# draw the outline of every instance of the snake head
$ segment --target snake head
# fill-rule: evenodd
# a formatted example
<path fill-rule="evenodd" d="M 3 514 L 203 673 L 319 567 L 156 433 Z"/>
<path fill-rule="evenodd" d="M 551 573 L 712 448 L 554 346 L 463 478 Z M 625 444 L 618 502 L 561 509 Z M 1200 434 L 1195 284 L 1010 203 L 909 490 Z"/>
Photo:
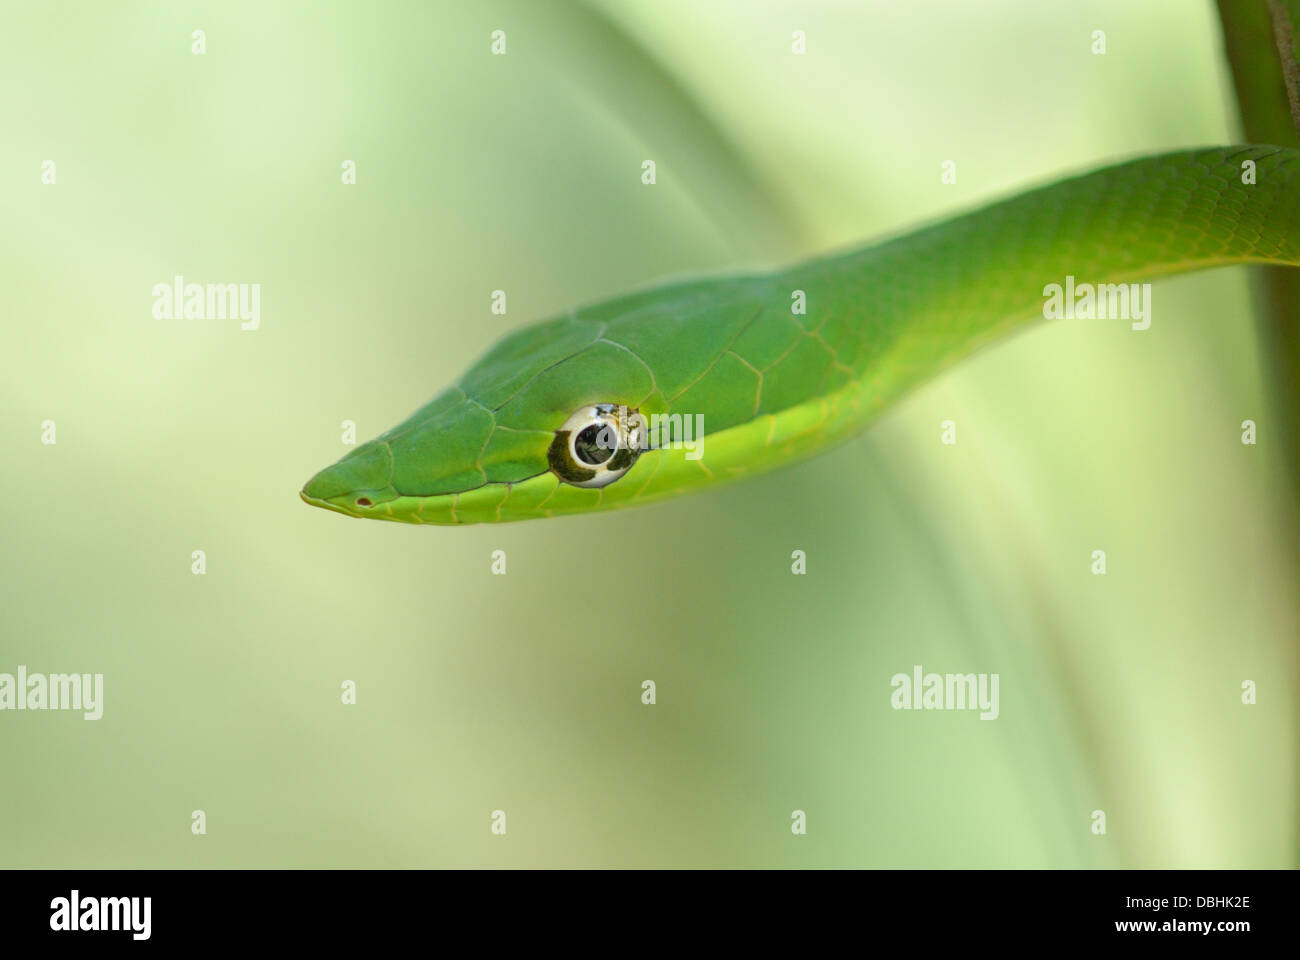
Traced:
<path fill-rule="evenodd" d="M 462 377 L 460 384 L 443 392 L 403 422 L 317 473 L 301 490 L 305 502 L 351 516 L 420 523 L 455 524 L 544 516 L 565 502 L 570 489 L 593 502 L 604 488 L 625 476 L 636 463 L 645 440 L 637 425 L 640 407 L 659 403 L 649 370 L 626 350 L 597 337 L 601 325 L 564 319 L 528 327 L 501 342 Z"/>
<path fill-rule="evenodd" d="M 498 425 L 490 411 L 453 390 L 436 399 L 403 424 L 362 446 L 310 478 L 299 495 L 307 503 L 352 516 L 420 523 L 458 524 L 500 519 L 499 510 L 512 495 L 554 494 L 563 485 L 586 490 L 600 490 L 627 474 L 646 448 L 647 436 L 640 413 L 618 403 L 583 404 L 554 430 L 516 430 Z"/>
<path fill-rule="evenodd" d="M 763 304 L 775 294 L 744 279 L 648 291 L 516 331 L 494 346 L 452 386 L 395 427 L 316 474 L 301 490 L 305 502 L 352 516 L 431 524 L 461 524 L 547 517 L 640 504 L 776 466 L 828 439 L 837 418 L 847 418 L 849 405 L 827 400 L 824 391 L 803 402 L 806 391 L 833 385 L 830 354 L 810 339 L 803 344 L 800 325 L 774 311 L 763 317 Z M 782 368 L 763 374 L 743 354 L 765 352 Z M 708 460 L 703 457 L 703 425 L 708 425 Z M 816 367 L 810 372 L 799 365 L 803 357 Z"/>

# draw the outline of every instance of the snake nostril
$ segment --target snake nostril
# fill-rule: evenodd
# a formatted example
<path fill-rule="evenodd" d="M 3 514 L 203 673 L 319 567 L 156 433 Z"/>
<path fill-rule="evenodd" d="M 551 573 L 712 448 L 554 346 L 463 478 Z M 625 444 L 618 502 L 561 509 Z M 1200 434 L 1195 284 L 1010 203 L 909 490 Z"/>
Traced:
<path fill-rule="evenodd" d="M 367 498 L 359 498 L 356 502 L 357 506 L 364 507 L 368 507 L 372 505 L 372 501 Z"/>

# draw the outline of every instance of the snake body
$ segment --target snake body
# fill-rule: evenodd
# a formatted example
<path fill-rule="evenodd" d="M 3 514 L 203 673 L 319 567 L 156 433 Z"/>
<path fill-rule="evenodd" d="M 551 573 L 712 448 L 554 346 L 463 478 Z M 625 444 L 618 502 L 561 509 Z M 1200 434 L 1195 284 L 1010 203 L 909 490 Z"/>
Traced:
<path fill-rule="evenodd" d="M 1139 159 L 1055 183 L 896 239 L 769 273 L 678 282 L 597 303 L 511 333 L 414 415 L 315 475 L 301 491 L 304 501 L 356 517 L 434 524 L 510 521 L 628 507 L 718 485 L 806 458 L 862 430 L 889 402 L 967 354 L 1042 318 L 1051 284 L 1127 284 L 1204 268 L 1245 263 L 1300 265 L 1300 151 L 1268 146 L 1234 146 L 1180 152 Z M 577 411 L 621 409 L 645 416 L 681 414 L 703 425 L 702 443 L 692 451 L 675 420 L 656 446 L 591 467 L 577 450 Z"/>

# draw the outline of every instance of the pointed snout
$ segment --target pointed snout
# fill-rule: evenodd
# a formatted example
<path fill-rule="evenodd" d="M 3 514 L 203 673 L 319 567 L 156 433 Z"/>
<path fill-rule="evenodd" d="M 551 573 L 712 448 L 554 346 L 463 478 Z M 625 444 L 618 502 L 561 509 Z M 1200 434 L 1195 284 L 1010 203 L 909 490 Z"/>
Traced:
<path fill-rule="evenodd" d="M 300 492 L 301 499 L 309 504 L 356 517 L 364 516 L 366 511 L 381 503 L 395 498 L 397 494 L 391 485 L 392 465 L 391 455 L 386 444 L 371 442 L 360 447 L 344 458 L 316 473 L 304 486 Z"/>

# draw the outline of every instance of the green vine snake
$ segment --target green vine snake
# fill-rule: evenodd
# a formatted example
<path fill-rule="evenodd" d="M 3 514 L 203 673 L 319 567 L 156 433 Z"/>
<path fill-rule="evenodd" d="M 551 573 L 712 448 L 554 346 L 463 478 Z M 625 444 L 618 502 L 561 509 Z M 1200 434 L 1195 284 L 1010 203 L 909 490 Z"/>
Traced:
<path fill-rule="evenodd" d="M 678 282 L 605 301 L 511 333 L 414 415 L 315 475 L 300 493 L 306 502 L 351 516 L 430 524 L 502 522 L 628 507 L 718 485 L 809 457 L 857 433 L 902 393 L 975 350 L 1044 317 L 1045 289 L 1053 283 L 1125 284 L 1204 268 L 1252 262 L 1300 266 L 1300 151 L 1268 146 L 1231 146 L 1143 158 L 1059 182 L 866 249 L 829 256 L 771 273 Z M 703 437 L 685 433 L 692 423 L 703 424 Z M 644 425 L 667 424 L 658 434 Z"/>

